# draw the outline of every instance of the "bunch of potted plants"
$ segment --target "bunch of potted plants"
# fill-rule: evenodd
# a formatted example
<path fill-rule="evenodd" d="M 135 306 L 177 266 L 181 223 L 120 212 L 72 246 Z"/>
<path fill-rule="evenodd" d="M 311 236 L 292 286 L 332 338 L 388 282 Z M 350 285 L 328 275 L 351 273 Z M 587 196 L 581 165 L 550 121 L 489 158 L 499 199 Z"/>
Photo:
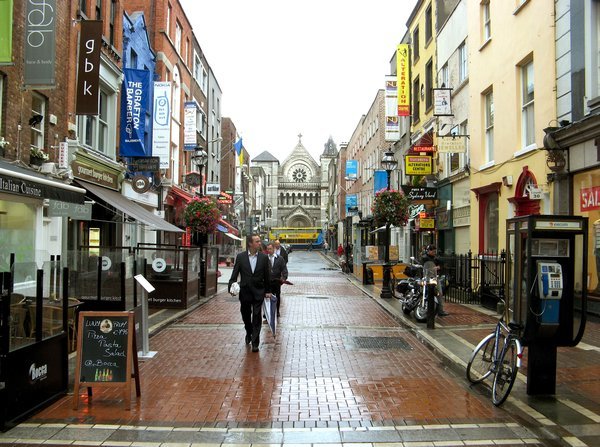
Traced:
<path fill-rule="evenodd" d="M 372 206 L 372 212 L 376 225 L 384 225 L 388 223 L 395 226 L 403 226 L 408 223 L 409 215 L 408 209 L 410 204 L 409 199 L 405 196 L 403 192 L 395 190 L 382 190 L 377 192 Z"/>
<path fill-rule="evenodd" d="M 184 224 L 197 232 L 207 234 L 215 231 L 220 217 L 220 212 L 215 201 L 208 197 L 195 197 L 186 207 L 183 214 Z"/>

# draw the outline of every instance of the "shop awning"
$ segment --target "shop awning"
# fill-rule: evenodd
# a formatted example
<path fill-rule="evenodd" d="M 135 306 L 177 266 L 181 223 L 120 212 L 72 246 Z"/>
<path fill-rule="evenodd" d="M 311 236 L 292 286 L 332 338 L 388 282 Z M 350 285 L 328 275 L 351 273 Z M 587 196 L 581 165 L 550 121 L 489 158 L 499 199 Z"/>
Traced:
<path fill-rule="evenodd" d="M 81 204 L 85 202 L 85 190 L 81 188 L 56 180 L 47 177 L 22 167 L 1 161 L 0 162 L 0 193 L 14 194 L 23 197 L 29 197 L 42 200 L 49 199 Z"/>
<path fill-rule="evenodd" d="M 117 192 L 85 181 L 77 180 L 78 183 L 88 191 L 134 219 L 149 226 L 154 230 L 174 232 L 184 232 L 183 230 L 171 224 L 160 217 L 155 215 L 131 200 Z"/>
<path fill-rule="evenodd" d="M 217 224 L 217 230 L 223 233 L 228 233 L 228 229 L 225 227 L 219 224 Z"/>
<path fill-rule="evenodd" d="M 242 238 L 239 237 L 230 233 L 225 233 L 224 232 L 225 236 L 230 237 L 230 238 L 238 241 L 242 241 Z"/>
<path fill-rule="evenodd" d="M 239 235 L 239 230 L 226 221 L 222 219 L 220 219 L 217 223 L 225 227 L 228 231 L 228 233 L 230 233 L 236 235 L 236 236 Z"/>

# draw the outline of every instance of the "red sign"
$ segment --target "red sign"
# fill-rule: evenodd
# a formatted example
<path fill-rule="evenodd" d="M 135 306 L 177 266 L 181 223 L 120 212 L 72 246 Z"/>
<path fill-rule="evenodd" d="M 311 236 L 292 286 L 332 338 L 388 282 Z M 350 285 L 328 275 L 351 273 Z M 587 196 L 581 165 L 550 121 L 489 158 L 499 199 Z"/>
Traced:
<path fill-rule="evenodd" d="M 580 206 L 582 211 L 600 210 L 600 186 L 588 188 L 582 188 L 580 192 Z"/>
<path fill-rule="evenodd" d="M 221 192 L 217 199 L 217 202 L 223 204 L 231 204 L 233 203 L 233 199 L 231 195 L 225 192 Z"/>
<path fill-rule="evenodd" d="M 430 145 L 426 146 L 419 146 L 415 145 L 412 149 L 413 152 L 434 152 L 434 146 Z"/>

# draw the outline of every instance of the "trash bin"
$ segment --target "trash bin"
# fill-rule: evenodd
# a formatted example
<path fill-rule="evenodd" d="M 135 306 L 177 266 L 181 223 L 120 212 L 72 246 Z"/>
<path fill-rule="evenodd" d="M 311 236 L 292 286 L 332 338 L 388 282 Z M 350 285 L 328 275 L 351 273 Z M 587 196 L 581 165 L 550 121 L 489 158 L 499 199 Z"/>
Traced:
<path fill-rule="evenodd" d="M 374 273 L 372 268 L 371 267 L 367 267 L 365 271 L 365 274 L 363 283 L 367 285 L 373 285 L 374 283 Z"/>

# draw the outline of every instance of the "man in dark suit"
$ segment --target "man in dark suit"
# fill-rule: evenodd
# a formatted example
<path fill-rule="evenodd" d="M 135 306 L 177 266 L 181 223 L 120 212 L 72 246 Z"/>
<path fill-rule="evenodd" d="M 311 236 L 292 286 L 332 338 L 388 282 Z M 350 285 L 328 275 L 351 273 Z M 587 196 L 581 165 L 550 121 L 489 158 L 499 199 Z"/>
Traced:
<path fill-rule="evenodd" d="M 277 254 L 277 256 L 282 256 L 285 261 L 287 266 L 288 260 L 288 254 L 285 248 L 281 246 L 279 239 L 274 241 L 275 254 Z"/>
<path fill-rule="evenodd" d="M 271 268 L 271 293 L 277 296 L 277 316 L 280 317 L 281 291 L 281 286 L 284 281 L 287 280 L 288 275 L 287 264 L 284 258 L 275 254 L 274 242 L 267 244 L 267 251 Z"/>
<path fill-rule="evenodd" d="M 232 273 L 228 285 L 229 292 L 232 284 L 237 281 L 238 275 L 241 275 L 239 296 L 240 304 L 240 309 L 246 332 L 245 340 L 246 344 L 252 343 L 252 352 L 259 352 L 260 333 L 262 324 L 261 313 L 264 298 L 271 298 L 270 266 L 268 257 L 260 251 L 261 241 L 258 235 L 254 234 L 246 237 L 247 250 L 237 255 Z"/>

